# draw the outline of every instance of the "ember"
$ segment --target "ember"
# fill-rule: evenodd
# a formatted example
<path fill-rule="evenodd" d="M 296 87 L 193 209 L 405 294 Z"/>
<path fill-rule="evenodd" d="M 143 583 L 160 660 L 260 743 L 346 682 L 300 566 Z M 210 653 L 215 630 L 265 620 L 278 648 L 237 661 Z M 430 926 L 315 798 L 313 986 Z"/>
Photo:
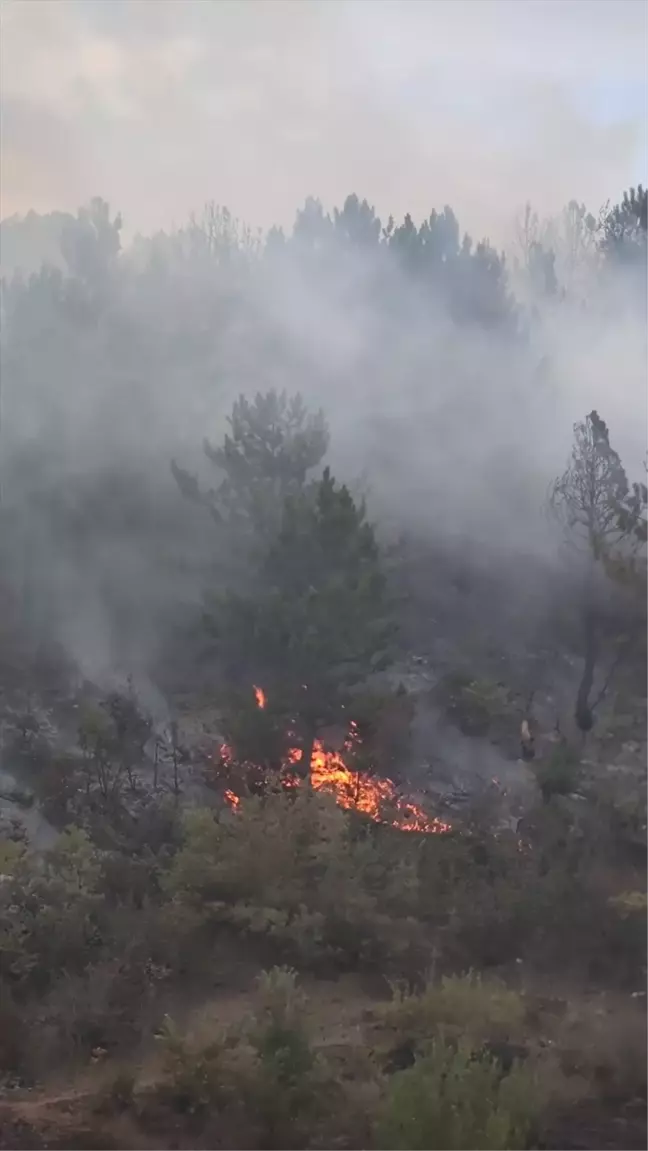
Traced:
<path fill-rule="evenodd" d="M 387 822 L 402 831 L 436 834 L 450 832 L 451 825 L 437 818 L 429 817 L 418 805 L 399 796 L 392 780 L 385 777 L 375 777 L 365 772 L 354 770 L 346 765 L 344 753 L 351 754 L 358 741 L 356 727 L 352 721 L 342 752 L 327 751 L 321 741 L 315 740 L 310 767 L 310 781 L 314 790 L 331 792 L 339 806 L 346 809 L 358 809 L 378 822 Z M 288 754 L 288 764 L 300 763 L 302 750 L 294 747 Z M 240 803 L 240 797 L 230 790 L 223 794 L 234 810 Z M 254 686 L 258 708 L 265 708 L 266 696 L 262 689 Z M 298 776 L 291 776 L 284 781 L 288 786 L 298 786 L 302 781 Z M 231 749 L 225 746 L 221 752 L 221 758 L 231 763 Z"/>

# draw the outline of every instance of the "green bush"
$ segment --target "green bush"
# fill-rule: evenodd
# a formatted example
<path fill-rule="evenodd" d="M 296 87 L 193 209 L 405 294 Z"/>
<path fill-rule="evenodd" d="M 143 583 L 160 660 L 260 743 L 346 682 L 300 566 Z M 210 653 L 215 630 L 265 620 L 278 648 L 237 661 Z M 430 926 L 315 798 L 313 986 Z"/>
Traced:
<path fill-rule="evenodd" d="M 580 760 L 576 753 L 567 745 L 560 744 L 553 748 L 549 758 L 539 762 L 536 767 L 536 778 L 544 801 L 548 802 L 553 795 L 568 795 L 578 790 L 581 779 Z"/>
<path fill-rule="evenodd" d="M 522 1033 L 525 1014 L 523 997 L 495 978 L 484 979 L 479 975 L 471 972 L 463 976 L 443 977 L 439 983 L 430 983 L 420 994 L 410 994 L 396 987 L 393 998 L 382 1014 L 386 1023 L 395 1030 L 399 1037 L 425 1042 L 441 1031 L 447 1036 L 469 1038 L 476 1041 L 514 1039 Z"/>
<path fill-rule="evenodd" d="M 14 854 L 10 862 L 11 874 L 0 887 L 0 973 L 23 992 L 47 990 L 59 975 L 81 970 L 95 958 L 102 941 L 103 904 L 97 890 L 100 868 L 97 854 L 85 833 L 80 828 L 72 828 L 61 835 L 53 850 L 47 854 L 42 863 L 34 856 Z"/>
<path fill-rule="evenodd" d="M 305 999 L 297 987 L 295 973 L 285 968 L 276 968 L 262 974 L 257 983 L 254 1010 L 242 1023 L 227 1030 L 207 1045 L 194 1050 L 168 1017 L 158 1035 L 164 1053 L 166 1081 L 163 1092 L 177 1110 L 203 1120 L 203 1130 L 219 1114 L 225 1126 L 244 1124 L 250 1133 L 251 1145 L 269 1148 L 305 1147 L 327 1111 L 327 1102 L 335 1088 L 324 1064 L 313 1051 L 305 1023 Z"/>
<path fill-rule="evenodd" d="M 121 1068 L 114 1075 L 107 1087 L 106 1095 L 111 1106 L 118 1109 L 125 1109 L 132 1105 L 134 1098 L 136 1083 L 136 1077 L 133 1072 L 125 1068 Z"/>
<path fill-rule="evenodd" d="M 414 918 L 418 895 L 416 862 L 402 843 L 402 835 L 354 819 L 339 808 L 331 797 L 303 790 L 295 796 L 277 793 L 243 800 L 237 811 L 214 815 L 206 811 L 190 812 L 185 821 L 185 843 L 174 859 L 164 885 L 173 898 L 199 909 L 205 922 L 227 922 L 246 934 L 269 938 L 295 958 L 305 962 L 335 959 L 346 964 L 379 963 L 407 953 L 422 936 Z"/>
<path fill-rule="evenodd" d="M 512 716 L 510 694 L 503 685 L 487 679 L 477 679 L 461 671 L 449 672 L 441 681 L 436 691 L 449 717 L 464 734 L 472 736 L 486 736 L 493 726 Z"/>
<path fill-rule="evenodd" d="M 256 1058 L 246 1093 L 248 1105 L 258 1125 L 260 1145 L 268 1148 L 303 1147 L 323 1115 L 330 1083 L 325 1066 L 313 1052 L 305 1020 L 306 999 L 296 985 L 296 972 L 286 968 L 275 968 L 260 975 L 257 985 L 255 1010 L 242 1031 Z"/>
<path fill-rule="evenodd" d="M 267 972 L 262 972 L 257 981 L 255 1011 L 248 1022 L 246 1030 L 247 1038 L 261 1061 L 276 1069 L 279 1078 L 289 1079 L 312 1069 L 313 1059 L 304 1022 L 306 1002 L 304 994 L 297 986 L 297 973 L 288 967 L 276 967 Z"/>
<path fill-rule="evenodd" d="M 457 1151 L 467 1149 L 513 1149 L 526 1147 L 541 1104 L 533 1074 L 517 1064 L 504 1076 L 498 1062 L 487 1055 L 475 1053 L 468 1044 L 458 1048 L 436 1040 L 428 1053 L 411 1067 L 394 1075 L 380 1109 L 375 1131 L 376 1146 L 394 1151 Z"/>
<path fill-rule="evenodd" d="M 165 1080 L 164 1090 L 170 1097 L 172 1105 L 183 1113 L 193 1114 L 205 1111 L 211 1107 L 222 1106 L 228 1102 L 232 1087 L 232 1065 L 228 1055 L 225 1037 L 220 1036 L 209 1044 L 196 1051 L 191 1048 L 170 1017 L 166 1016 L 156 1036 L 162 1049 Z"/>

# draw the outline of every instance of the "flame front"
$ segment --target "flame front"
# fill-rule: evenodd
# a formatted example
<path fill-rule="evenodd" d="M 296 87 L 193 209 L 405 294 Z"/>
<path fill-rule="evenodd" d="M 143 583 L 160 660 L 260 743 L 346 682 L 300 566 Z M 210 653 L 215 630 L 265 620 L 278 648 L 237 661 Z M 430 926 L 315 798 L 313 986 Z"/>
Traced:
<path fill-rule="evenodd" d="M 310 782 L 314 790 L 332 792 L 339 807 L 361 811 L 377 822 L 387 822 L 402 831 L 436 834 L 452 831 L 451 825 L 437 818 L 430 817 L 416 804 L 400 797 L 392 780 L 386 777 L 375 777 L 366 772 L 352 770 L 346 763 L 341 753 L 326 750 L 321 741 L 315 740 L 310 765 Z M 351 753 L 357 743 L 356 727 L 352 721 L 343 751 Z M 301 762 L 302 749 L 294 748 L 288 751 L 288 764 L 296 764 Z M 229 789 L 223 795 L 234 810 L 240 805 L 240 797 Z M 262 689 L 254 686 L 258 708 L 265 708 L 266 696 Z M 231 749 L 224 745 L 220 756 L 231 763 Z M 291 786 L 298 786 L 303 781 L 295 775 L 284 781 Z"/>
<path fill-rule="evenodd" d="M 364 813 L 377 822 L 389 822 L 395 827 L 403 831 L 415 831 L 427 833 L 442 833 L 451 830 L 450 825 L 436 818 L 430 819 L 420 807 L 399 797 L 393 781 L 385 777 L 376 777 L 361 771 L 355 771 L 348 767 L 341 753 L 326 751 L 321 742 L 315 741 L 310 768 L 311 784 L 314 790 L 332 792 L 338 805 L 346 809 L 355 809 Z M 302 753 L 298 748 L 290 754 L 291 762 L 299 762 Z M 345 744 L 345 750 L 352 751 L 354 741 L 353 730 Z M 394 817 L 384 819 L 390 807 Z"/>

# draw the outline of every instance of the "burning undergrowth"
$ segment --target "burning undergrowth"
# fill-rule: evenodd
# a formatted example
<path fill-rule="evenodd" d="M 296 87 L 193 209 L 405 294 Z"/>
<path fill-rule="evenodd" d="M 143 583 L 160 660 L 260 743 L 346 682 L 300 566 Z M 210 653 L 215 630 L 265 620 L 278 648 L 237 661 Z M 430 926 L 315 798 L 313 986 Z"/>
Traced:
<path fill-rule="evenodd" d="M 298 746 L 290 747 L 274 774 L 274 783 L 289 791 L 305 785 L 316 791 L 331 793 L 340 807 L 361 812 L 376 822 L 389 824 L 402 831 L 429 834 L 441 834 L 451 831 L 451 824 L 428 814 L 415 802 L 403 796 L 390 778 L 372 774 L 353 765 L 361 744 L 356 723 L 352 720 L 340 751 L 328 749 L 319 738 L 314 741 L 308 774 L 299 770 L 304 752 Z M 219 778 L 232 784 L 223 791 L 224 798 L 234 811 L 241 805 L 243 790 L 235 776 L 256 777 L 251 790 L 262 789 L 271 783 L 269 776 L 259 765 L 238 761 L 230 744 L 224 743 L 219 750 L 218 771 Z M 264 711 L 267 701 L 264 691 L 255 685 L 254 690 L 257 707 Z"/>

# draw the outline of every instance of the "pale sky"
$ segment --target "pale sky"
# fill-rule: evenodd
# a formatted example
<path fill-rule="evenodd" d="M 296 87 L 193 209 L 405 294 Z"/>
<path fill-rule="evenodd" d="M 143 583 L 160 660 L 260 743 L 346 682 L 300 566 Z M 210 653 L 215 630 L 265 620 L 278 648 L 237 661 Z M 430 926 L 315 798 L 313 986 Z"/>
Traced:
<path fill-rule="evenodd" d="M 253 225 L 289 224 L 307 195 L 318 195 L 329 209 L 353 190 L 371 201 L 383 218 L 411 213 L 418 219 L 449 202 L 466 230 L 500 240 L 516 210 L 529 198 L 541 211 L 554 212 L 572 198 L 585 201 L 592 211 L 646 176 L 646 4 L 639 0 L 61 0 L 2 0 L 0 215 L 74 208 L 98 194 L 124 214 L 128 233 L 178 224 L 211 199 Z"/>

